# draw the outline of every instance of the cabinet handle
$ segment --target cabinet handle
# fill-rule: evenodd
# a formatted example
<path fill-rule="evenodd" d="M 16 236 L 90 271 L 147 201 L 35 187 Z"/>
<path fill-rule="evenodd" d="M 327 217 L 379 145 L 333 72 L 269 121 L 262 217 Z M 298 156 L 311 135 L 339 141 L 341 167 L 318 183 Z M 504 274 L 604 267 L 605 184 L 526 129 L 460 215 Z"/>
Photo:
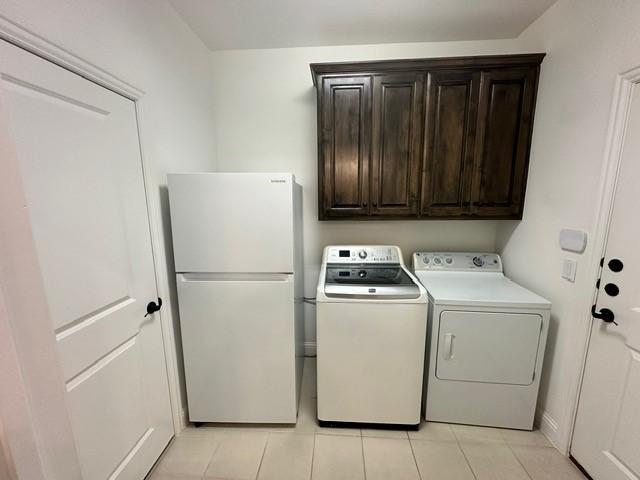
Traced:
<path fill-rule="evenodd" d="M 368 203 L 367 202 L 363 202 L 362 206 L 365 207 L 369 206 L 368 205 Z"/>
<path fill-rule="evenodd" d="M 373 207 L 376 208 L 377 208 L 377 202 L 373 202 Z"/>

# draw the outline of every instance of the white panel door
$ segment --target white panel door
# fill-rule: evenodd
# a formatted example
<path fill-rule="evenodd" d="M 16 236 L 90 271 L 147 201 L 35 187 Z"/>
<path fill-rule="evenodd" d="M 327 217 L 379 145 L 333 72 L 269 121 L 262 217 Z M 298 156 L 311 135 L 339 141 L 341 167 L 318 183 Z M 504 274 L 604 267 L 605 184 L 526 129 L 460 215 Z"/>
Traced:
<path fill-rule="evenodd" d="M 573 440 L 570 452 L 595 480 L 640 479 L 640 253 L 639 242 L 640 234 L 638 181 L 640 177 L 640 92 L 637 84 L 633 88 L 631 108 L 626 130 L 621 163 L 597 299 L 597 311 L 611 310 L 618 325 L 594 318 Z"/>
<path fill-rule="evenodd" d="M 293 176 L 289 174 L 235 173 L 202 173 L 198 174 L 170 174 L 168 178 L 176 272 L 235 272 L 292 273 L 294 268 L 293 185 Z"/>
<path fill-rule="evenodd" d="M 438 349 L 436 363 L 436 375 L 439 379 L 522 385 L 532 385 L 539 346 L 542 327 L 542 316 L 535 314 L 494 312 L 444 311 L 440 315 L 438 338 Z"/>
<path fill-rule="evenodd" d="M 160 320 L 157 314 L 145 317 L 147 303 L 157 296 L 134 103 L 79 76 L 5 42 L 0 42 L 0 92 L 21 169 L 33 234 L 51 318 L 66 383 L 67 401 L 83 475 L 88 480 L 142 478 L 153 464 L 173 434 Z"/>
<path fill-rule="evenodd" d="M 278 274 L 178 274 L 177 279 L 189 414 L 191 421 L 262 423 L 296 423 L 296 367 L 294 308 L 294 275 Z"/>

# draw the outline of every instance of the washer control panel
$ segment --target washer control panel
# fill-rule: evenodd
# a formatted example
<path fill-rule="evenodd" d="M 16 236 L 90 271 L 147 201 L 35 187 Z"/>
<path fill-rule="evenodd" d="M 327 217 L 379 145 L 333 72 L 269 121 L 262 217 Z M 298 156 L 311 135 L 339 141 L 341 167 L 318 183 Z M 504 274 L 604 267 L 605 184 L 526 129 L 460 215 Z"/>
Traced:
<path fill-rule="evenodd" d="M 466 271 L 479 271 L 502 272 L 502 265 L 500 255 L 492 253 L 475 253 L 471 252 L 467 253 L 457 252 L 416 252 L 413 256 L 413 266 L 414 270 Z"/>
<path fill-rule="evenodd" d="M 331 246 L 325 248 L 325 253 L 326 263 L 349 264 L 357 263 L 376 264 L 402 264 L 402 255 L 399 247 L 395 246 Z"/>

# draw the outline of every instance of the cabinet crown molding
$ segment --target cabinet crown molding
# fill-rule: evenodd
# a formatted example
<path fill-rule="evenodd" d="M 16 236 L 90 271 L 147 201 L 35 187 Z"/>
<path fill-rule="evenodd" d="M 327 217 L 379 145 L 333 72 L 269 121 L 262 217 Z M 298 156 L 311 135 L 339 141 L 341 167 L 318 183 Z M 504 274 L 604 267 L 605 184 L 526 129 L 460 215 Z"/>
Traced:
<path fill-rule="evenodd" d="M 526 53 L 524 54 L 511 54 L 491 55 L 424 58 L 341 62 L 311 63 L 310 68 L 312 76 L 313 84 L 317 86 L 317 77 L 325 75 L 356 74 L 373 74 L 404 71 L 433 71 L 441 69 L 480 69 L 485 68 L 516 67 L 520 66 L 527 67 L 540 65 L 547 53 Z"/>

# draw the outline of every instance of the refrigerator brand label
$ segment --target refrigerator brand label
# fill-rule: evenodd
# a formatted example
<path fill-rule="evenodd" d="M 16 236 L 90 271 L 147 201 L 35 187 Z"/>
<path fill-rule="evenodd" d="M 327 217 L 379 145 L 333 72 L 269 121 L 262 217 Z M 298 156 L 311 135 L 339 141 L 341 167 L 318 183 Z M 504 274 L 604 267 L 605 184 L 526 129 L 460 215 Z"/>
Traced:
<path fill-rule="evenodd" d="M 270 182 L 273 183 L 286 183 L 286 179 L 271 179 Z"/>

